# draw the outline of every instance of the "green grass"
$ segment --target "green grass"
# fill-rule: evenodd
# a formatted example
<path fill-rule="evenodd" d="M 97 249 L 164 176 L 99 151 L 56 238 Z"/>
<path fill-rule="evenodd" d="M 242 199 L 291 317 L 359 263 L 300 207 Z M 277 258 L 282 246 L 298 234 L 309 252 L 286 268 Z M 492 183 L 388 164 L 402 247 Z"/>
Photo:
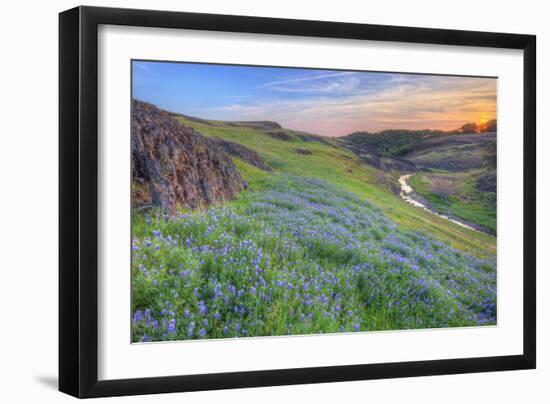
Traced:
<path fill-rule="evenodd" d="M 136 342 L 256 336 L 265 336 L 486 325 L 496 325 L 496 276 L 495 237 L 466 229 L 408 204 L 391 191 L 390 186 L 397 173 L 387 174 L 361 162 L 353 153 L 325 141 L 304 141 L 295 132 L 286 130 L 286 140 L 277 139 L 260 130 L 218 122 L 198 122 L 179 117 L 181 122 L 196 129 L 204 136 L 215 136 L 244 145 L 256 151 L 273 170 L 264 171 L 236 158 L 232 158 L 249 187 L 230 202 L 200 210 L 182 210 L 174 217 L 155 210 L 134 214 L 132 233 L 132 340 Z M 311 154 L 298 154 L 296 148 L 309 150 Z"/>
<path fill-rule="evenodd" d="M 277 140 L 262 132 L 251 128 L 231 126 L 224 122 L 214 121 L 209 124 L 199 123 L 179 116 L 180 122 L 193 127 L 206 136 L 215 136 L 240 143 L 258 152 L 265 162 L 273 168 L 273 172 L 267 173 L 235 160 L 241 173 L 248 182 L 251 190 L 269 189 L 271 182 L 279 176 L 297 175 L 324 180 L 369 201 L 381 209 L 388 217 L 405 230 L 422 231 L 450 244 L 454 247 L 479 256 L 493 256 L 496 251 L 496 239 L 492 236 L 467 229 L 412 206 L 402 200 L 391 191 L 384 173 L 363 163 L 352 152 L 320 142 L 305 142 L 293 135 L 291 141 Z M 312 154 L 304 156 L 295 152 L 297 147 L 310 150 Z M 292 131 L 287 131 L 292 135 Z"/>
<path fill-rule="evenodd" d="M 412 176 L 409 181 L 413 189 L 430 203 L 434 209 L 443 214 L 449 214 L 465 220 L 482 226 L 496 234 L 496 193 L 479 191 L 476 187 L 476 181 L 483 172 L 482 169 L 458 173 L 453 173 L 445 172 L 425 174 L 421 173 Z M 443 189 L 438 186 L 438 181 L 449 184 Z"/>
<path fill-rule="evenodd" d="M 267 176 L 259 173 L 246 172 L 256 176 L 255 189 L 244 192 L 229 204 L 211 207 L 203 211 L 181 211 L 178 216 L 168 217 L 156 211 L 133 216 L 133 253 L 132 280 L 133 342 L 210 338 L 287 335 L 485 325 L 494 325 L 496 321 L 496 275 L 494 258 L 485 260 L 460 252 L 429 236 L 403 230 L 390 221 L 379 208 L 353 193 L 321 180 L 292 175 Z"/>

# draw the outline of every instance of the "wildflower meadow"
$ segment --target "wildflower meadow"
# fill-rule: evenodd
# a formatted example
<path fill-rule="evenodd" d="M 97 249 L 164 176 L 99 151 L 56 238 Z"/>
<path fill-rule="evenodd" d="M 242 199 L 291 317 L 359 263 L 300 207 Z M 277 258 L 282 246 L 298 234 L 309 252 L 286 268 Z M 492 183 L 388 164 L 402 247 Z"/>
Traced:
<path fill-rule="evenodd" d="M 139 212 L 133 215 L 132 266 L 132 342 L 290 335 L 490 325 L 496 324 L 496 261 L 494 257 L 480 257 L 455 248 L 420 231 L 402 229 L 366 199 L 324 180 L 296 175 L 274 175 L 268 189 L 244 191 L 234 202 L 168 216 L 159 211 Z"/>

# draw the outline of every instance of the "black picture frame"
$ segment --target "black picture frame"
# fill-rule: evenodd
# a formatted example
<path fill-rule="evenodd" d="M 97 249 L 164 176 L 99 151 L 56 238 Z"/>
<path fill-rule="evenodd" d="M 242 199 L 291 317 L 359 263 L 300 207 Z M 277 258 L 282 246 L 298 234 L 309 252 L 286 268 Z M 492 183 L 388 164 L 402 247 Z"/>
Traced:
<path fill-rule="evenodd" d="M 269 18 L 142 10 L 86 7 L 79 7 L 60 13 L 59 18 L 59 237 L 59 390 L 80 398 L 283 385 L 495 371 L 535 368 L 536 364 L 536 155 L 536 37 L 532 35 L 480 32 Z M 523 100 L 524 109 L 523 212 L 524 225 L 523 244 L 523 355 L 506 356 L 290 369 L 98 381 L 98 121 L 98 28 L 100 24 L 201 30 L 382 41 L 518 49 L 523 50 L 524 65 Z"/>

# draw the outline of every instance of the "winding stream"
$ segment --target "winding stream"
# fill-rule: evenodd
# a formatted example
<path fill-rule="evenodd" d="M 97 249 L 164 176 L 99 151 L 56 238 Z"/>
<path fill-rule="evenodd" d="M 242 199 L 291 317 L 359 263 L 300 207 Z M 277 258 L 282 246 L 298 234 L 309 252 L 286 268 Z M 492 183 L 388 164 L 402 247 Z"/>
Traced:
<path fill-rule="evenodd" d="M 437 216 L 450 221 L 460 226 L 474 231 L 479 232 L 479 230 L 467 224 L 443 214 L 438 213 L 432 210 L 425 205 L 419 201 L 413 198 L 414 191 L 407 181 L 413 174 L 405 174 L 400 176 L 398 180 L 400 187 L 400 197 L 412 205 L 423 209 Z"/>

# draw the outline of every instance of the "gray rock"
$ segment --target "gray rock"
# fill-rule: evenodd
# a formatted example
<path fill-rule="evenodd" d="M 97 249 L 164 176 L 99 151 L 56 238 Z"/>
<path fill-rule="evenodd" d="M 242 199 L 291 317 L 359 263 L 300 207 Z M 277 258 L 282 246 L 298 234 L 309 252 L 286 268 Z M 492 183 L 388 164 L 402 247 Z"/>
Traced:
<path fill-rule="evenodd" d="M 247 186 L 231 159 L 216 142 L 203 136 L 192 128 L 183 126 L 169 113 L 150 104 L 134 100 L 132 111 L 132 156 L 133 162 L 132 173 L 133 179 L 132 200 L 135 207 L 150 205 L 161 208 L 171 214 L 175 214 L 178 207 L 196 208 L 232 199 Z"/>

